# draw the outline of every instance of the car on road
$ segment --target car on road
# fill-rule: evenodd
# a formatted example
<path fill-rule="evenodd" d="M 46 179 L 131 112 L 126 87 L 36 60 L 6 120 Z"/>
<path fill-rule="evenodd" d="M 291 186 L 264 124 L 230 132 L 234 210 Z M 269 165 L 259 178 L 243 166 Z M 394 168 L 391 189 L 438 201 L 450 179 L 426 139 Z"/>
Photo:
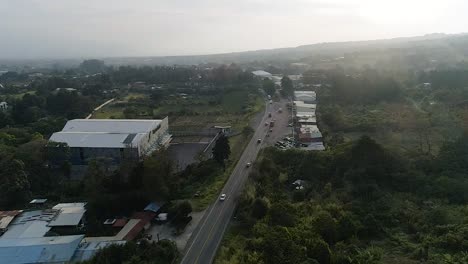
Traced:
<path fill-rule="evenodd" d="M 251 166 L 251 162 L 247 162 L 246 165 L 247 168 Z"/>
<path fill-rule="evenodd" d="M 269 122 L 265 122 L 265 126 L 268 126 L 269 124 Z"/>
<path fill-rule="evenodd" d="M 273 132 L 273 129 L 270 129 L 269 132 Z"/>
<path fill-rule="evenodd" d="M 257 142 L 259 145 L 262 141 L 263 140 L 259 138 L 258 140 L 257 138 Z"/>
<path fill-rule="evenodd" d="M 226 194 L 224 193 L 222 194 L 221 194 L 219 199 L 220 201 L 224 201 L 226 198 Z"/>

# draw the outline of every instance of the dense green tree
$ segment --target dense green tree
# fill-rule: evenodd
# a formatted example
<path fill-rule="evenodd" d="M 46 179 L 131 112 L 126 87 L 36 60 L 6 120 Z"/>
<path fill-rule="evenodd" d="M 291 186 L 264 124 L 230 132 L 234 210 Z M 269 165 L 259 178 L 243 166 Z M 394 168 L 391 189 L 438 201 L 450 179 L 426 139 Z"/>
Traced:
<path fill-rule="evenodd" d="M 254 218 L 259 219 L 260 219 L 267 215 L 269 209 L 269 205 L 267 201 L 265 199 L 261 198 L 256 198 L 253 202 L 252 207 L 252 209 L 251 213 Z"/>
<path fill-rule="evenodd" d="M 276 91 L 274 82 L 272 80 L 265 78 L 262 83 L 262 87 L 266 94 L 272 96 L 274 95 Z"/>
<path fill-rule="evenodd" d="M 227 159 L 228 159 L 231 153 L 229 142 L 228 138 L 223 134 L 221 134 L 218 138 L 215 143 L 215 145 L 212 151 L 213 157 L 213 159 L 224 166 L 226 158 Z"/>
<path fill-rule="evenodd" d="M 293 96 L 294 94 L 294 88 L 292 80 L 287 76 L 285 74 L 281 80 L 281 85 L 283 92 L 285 96 Z"/>
<path fill-rule="evenodd" d="M 13 159 L 7 155 L 3 155 L 0 159 L 0 207 L 5 208 L 11 208 L 16 205 L 20 205 L 24 203 L 29 200 L 31 195 L 30 190 L 30 184 L 28 178 L 24 169 L 24 165 L 22 161 L 15 159 Z"/>
<path fill-rule="evenodd" d="M 105 65 L 103 61 L 95 59 L 88 59 L 90 60 L 85 60 L 80 64 L 79 68 L 86 73 L 90 74 L 94 74 L 99 73 L 105 70 Z"/>

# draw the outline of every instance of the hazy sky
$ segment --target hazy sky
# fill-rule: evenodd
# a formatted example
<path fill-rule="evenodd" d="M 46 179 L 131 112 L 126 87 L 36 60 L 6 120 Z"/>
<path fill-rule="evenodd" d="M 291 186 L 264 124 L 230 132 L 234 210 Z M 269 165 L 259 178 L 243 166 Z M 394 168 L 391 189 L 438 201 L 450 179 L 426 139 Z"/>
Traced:
<path fill-rule="evenodd" d="M 375 39 L 419 35 L 436 32 L 455 33 L 468 31 L 468 0 L 462 0 L 254 0 L 0 0 L 0 58 L 40 58 L 170 55 L 203 54 L 285 47 L 322 42 Z"/>

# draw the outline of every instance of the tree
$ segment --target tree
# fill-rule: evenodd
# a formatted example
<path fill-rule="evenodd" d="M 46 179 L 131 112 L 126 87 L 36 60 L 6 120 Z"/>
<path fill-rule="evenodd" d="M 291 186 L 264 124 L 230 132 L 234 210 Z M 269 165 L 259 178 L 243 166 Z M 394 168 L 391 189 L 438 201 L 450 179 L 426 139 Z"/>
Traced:
<path fill-rule="evenodd" d="M 281 85 L 284 95 L 289 96 L 293 96 L 294 94 L 294 89 L 292 81 L 289 77 L 285 75 L 281 80 Z"/>
<path fill-rule="evenodd" d="M 84 60 L 80 65 L 80 69 L 89 74 L 92 74 L 99 73 L 105 70 L 105 65 L 103 61 L 95 59 L 91 59 L 89 60 Z"/>
<path fill-rule="evenodd" d="M 19 160 L 15 159 L 11 159 L 11 157 L 6 157 L 2 155 L 0 159 L 0 207 L 5 208 L 10 208 L 16 205 L 20 205 L 27 201 L 30 197 L 30 184 L 27 176 L 24 170 L 24 164 Z"/>
<path fill-rule="evenodd" d="M 228 159 L 231 153 L 229 142 L 228 138 L 223 134 L 221 134 L 216 141 L 215 145 L 212 151 L 213 157 L 213 159 L 224 166 L 225 164 L 225 160 Z"/>
<path fill-rule="evenodd" d="M 267 201 L 264 199 L 260 198 L 256 198 L 253 203 L 252 206 L 252 210 L 251 212 L 252 216 L 258 219 L 260 219 L 267 215 L 269 209 L 269 205 Z"/>
<path fill-rule="evenodd" d="M 265 92 L 266 93 L 271 96 L 273 96 L 275 92 L 276 91 L 274 82 L 271 80 L 266 78 L 266 79 L 263 80 L 262 87 Z"/>
<path fill-rule="evenodd" d="M 137 109 L 134 107 L 128 107 L 124 109 L 123 113 L 125 118 L 128 119 L 133 119 L 137 118 L 138 114 L 138 109 Z"/>
<path fill-rule="evenodd" d="M 175 180 L 172 178 L 173 174 L 173 162 L 165 149 L 161 149 L 146 159 L 143 163 L 143 170 L 142 175 L 143 189 L 149 199 L 153 200 L 160 199 L 165 199 L 169 197 L 170 193 L 170 183 Z"/>

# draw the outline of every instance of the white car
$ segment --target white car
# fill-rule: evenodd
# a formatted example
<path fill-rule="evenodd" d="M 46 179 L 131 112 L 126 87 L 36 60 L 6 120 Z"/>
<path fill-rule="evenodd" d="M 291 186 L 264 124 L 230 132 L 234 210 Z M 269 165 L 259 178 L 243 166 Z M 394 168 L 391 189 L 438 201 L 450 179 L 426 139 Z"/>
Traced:
<path fill-rule="evenodd" d="M 223 195 L 222 193 L 219 199 L 220 201 L 224 201 L 226 198 L 226 194 L 223 193 Z"/>
<path fill-rule="evenodd" d="M 251 162 L 247 162 L 246 165 L 247 168 L 251 166 Z"/>

